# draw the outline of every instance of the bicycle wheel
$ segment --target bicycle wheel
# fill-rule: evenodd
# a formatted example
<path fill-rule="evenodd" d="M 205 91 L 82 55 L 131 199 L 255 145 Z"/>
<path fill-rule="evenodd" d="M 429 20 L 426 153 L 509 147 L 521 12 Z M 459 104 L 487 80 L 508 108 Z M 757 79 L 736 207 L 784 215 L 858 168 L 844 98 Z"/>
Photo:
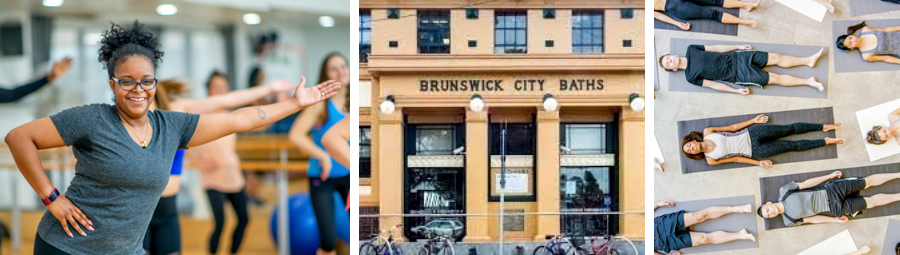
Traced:
<path fill-rule="evenodd" d="M 549 249 L 545 246 L 541 245 L 541 246 L 536 247 L 532 254 L 533 255 L 552 255 Z"/>
<path fill-rule="evenodd" d="M 375 247 L 370 243 L 365 243 L 361 245 L 359 251 L 359 255 L 379 255 Z"/>
<path fill-rule="evenodd" d="M 452 243 L 448 240 L 444 240 L 444 242 L 442 242 L 442 246 L 437 255 L 455 255 L 455 251 Z"/>

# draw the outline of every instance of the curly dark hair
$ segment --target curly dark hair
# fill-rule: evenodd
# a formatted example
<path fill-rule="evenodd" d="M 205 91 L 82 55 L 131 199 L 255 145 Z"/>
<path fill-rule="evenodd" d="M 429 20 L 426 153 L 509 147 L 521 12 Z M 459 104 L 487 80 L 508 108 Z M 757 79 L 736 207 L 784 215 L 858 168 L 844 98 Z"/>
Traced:
<path fill-rule="evenodd" d="M 900 255 L 900 243 L 897 243 L 896 247 L 895 245 L 895 253 L 898 255 Z"/>
<path fill-rule="evenodd" d="M 159 50 L 160 46 L 157 37 L 144 27 L 144 25 L 135 20 L 130 28 L 125 28 L 112 22 L 110 30 L 104 31 L 102 40 L 100 42 L 101 46 L 99 52 L 99 61 L 104 64 L 110 78 L 113 77 L 117 66 L 123 63 L 129 56 L 141 56 L 152 62 L 155 71 L 164 53 Z"/>
<path fill-rule="evenodd" d="M 695 154 L 690 154 L 684 151 L 683 149 L 685 144 L 692 141 L 702 142 L 703 141 L 703 137 L 702 133 L 696 131 L 692 131 L 692 132 L 682 138 L 680 145 L 680 149 L 685 156 L 690 159 L 699 160 L 701 160 L 705 158 L 705 154 L 702 152 Z"/>

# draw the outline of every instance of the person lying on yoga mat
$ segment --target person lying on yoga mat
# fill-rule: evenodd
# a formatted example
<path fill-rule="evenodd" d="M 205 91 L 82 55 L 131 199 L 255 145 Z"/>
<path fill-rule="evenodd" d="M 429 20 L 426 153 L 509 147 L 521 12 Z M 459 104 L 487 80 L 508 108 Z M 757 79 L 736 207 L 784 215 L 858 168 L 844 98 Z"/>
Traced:
<path fill-rule="evenodd" d="M 716 219 L 732 213 L 749 213 L 752 209 L 751 204 L 739 206 L 714 206 L 695 212 L 687 212 L 683 210 L 658 216 L 654 218 L 654 248 L 655 254 L 669 254 L 669 252 L 706 244 L 719 244 L 739 240 L 749 240 L 756 241 L 755 237 L 745 229 L 738 232 L 732 233 L 721 231 L 706 233 L 690 231 L 689 227 L 707 220 Z M 674 207 L 676 203 L 669 201 L 662 201 L 654 204 L 654 210 L 663 206 Z M 680 252 L 676 252 L 672 254 L 680 254 Z"/>
<path fill-rule="evenodd" d="M 764 67 L 774 65 L 786 68 L 805 65 L 813 68 L 824 49 L 808 57 L 797 57 L 759 51 L 753 51 L 750 45 L 689 45 L 685 57 L 669 54 L 659 57 L 659 65 L 667 71 L 685 70 L 685 76 L 688 82 L 695 85 L 722 91 L 746 95 L 750 93 L 748 88 L 737 89 L 720 82 L 725 81 L 745 86 L 756 86 L 763 87 L 769 84 L 787 86 L 807 85 L 822 91 L 825 87 L 813 77 L 804 79 L 789 75 L 781 75 L 767 72 Z"/>
<path fill-rule="evenodd" d="M 683 20 L 706 19 L 728 24 L 741 24 L 750 26 L 756 28 L 757 22 L 753 20 L 744 18 L 744 19 L 704 6 L 715 6 L 727 8 L 744 8 L 749 12 L 755 7 L 759 5 L 761 1 L 757 0 L 755 3 L 736 0 L 656 0 L 654 3 L 654 18 L 659 20 L 676 26 L 684 30 L 690 30 L 690 23 L 686 22 L 680 22 L 672 18 L 673 17 Z"/>
<path fill-rule="evenodd" d="M 827 138 L 816 140 L 799 140 L 793 141 L 777 139 L 787 136 L 815 131 L 829 131 L 843 126 L 839 123 L 831 124 L 796 123 L 788 125 L 752 125 L 766 123 L 769 117 L 761 114 L 754 118 L 746 121 L 723 127 L 707 127 L 701 132 L 693 131 L 682 138 L 681 145 L 683 154 L 690 159 L 700 160 L 705 159 L 711 165 L 734 162 L 755 165 L 770 169 L 773 165 L 772 160 L 757 160 L 783 153 L 793 151 L 804 151 L 824 146 L 830 144 L 842 144 L 845 139 L 837 138 Z"/>
<path fill-rule="evenodd" d="M 868 27 L 864 21 L 847 29 L 847 34 L 839 36 L 835 42 L 838 49 L 849 51 L 856 49 L 860 51 L 863 60 L 870 62 L 878 62 L 880 61 L 895 64 L 900 64 L 900 34 L 900 26 L 896 26 L 883 28 Z M 855 35 L 858 30 L 860 35 Z"/>
<path fill-rule="evenodd" d="M 875 174 L 862 178 L 851 177 L 841 178 L 843 174 L 839 170 L 827 175 L 813 178 L 800 182 L 790 182 L 779 188 L 779 200 L 775 203 L 767 202 L 758 208 L 757 213 L 764 218 L 772 218 L 782 214 L 785 226 L 795 226 L 805 223 L 846 223 L 849 219 L 846 215 L 856 216 L 860 211 L 889 204 L 900 200 L 900 193 L 894 194 L 878 194 L 867 197 L 860 197 L 858 192 L 871 187 L 884 184 L 892 180 L 900 178 L 900 173 L 893 173 Z"/>
<path fill-rule="evenodd" d="M 888 118 L 891 124 L 887 126 L 883 126 L 879 125 L 873 127 L 867 134 L 867 143 L 877 145 L 881 145 L 887 142 L 891 137 L 895 137 L 900 136 L 900 125 L 896 124 L 900 121 L 900 109 L 898 109 L 888 114 Z M 896 139 L 898 144 L 900 143 L 900 139 Z"/>

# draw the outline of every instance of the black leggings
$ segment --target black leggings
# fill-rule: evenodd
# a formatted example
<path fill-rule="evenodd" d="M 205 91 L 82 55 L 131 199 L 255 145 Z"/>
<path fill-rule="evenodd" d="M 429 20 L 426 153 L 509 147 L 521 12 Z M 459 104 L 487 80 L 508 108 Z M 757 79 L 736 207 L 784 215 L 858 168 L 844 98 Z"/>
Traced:
<path fill-rule="evenodd" d="M 236 193 L 223 193 L 215 190 L 209 189 L 207 193 L 209 200 L 215 219 L 215 228 L 210 237 L 209 244 L 209 254 L 216 254 L 220 238 L 223 228 L 225 215 L 224 212 L 224 204 L 226 199 L 229 201 L 234 209 L 238 219 L 237 225 L 234 230 L 232 238 L 232 243 L 230 252 L 233 254 L 237 252 L 241 244 L 246 227 L 249 221 L 248 213 L 247 209 L 248 201 L 243 189 Z"/>
<path fill-rule="evenodd" d="M 826 145 L 825 139 L 811 140 L 796 140 L 792 141 L 786 140 L 777 140 L 777 139 L 791 135 L 823 130 L 823 124 L 801 123 L 795 123 L 788 125 L 753 125 L 748 128 L 751 144 L 752 157 L 755 159 L 760 159 L 791 151 L 803 151 L 821 147 Z"/>
<path fill-rule="evenodd" d="M 166 255 L 180 252 L 181 242 L 180 229 L 175 196 L 161 197 L 154 212 L 149 226 L 145 235 L 143 247 L 150 255 Z"/>
<path fill-rule="evenodd" d="M 323 251 L 330 252 L 335 249 L 337 236 L 335 224 L 335 208 L 333 195 L 335 191 L 339 193 L 345 204 L 347 203 L 347 197 L 349 193 L 350 183 L 350 175 L 342 177 L 334 178 L 330 178 L 323 182 L 318 178 L 311 178 L 310 183 L 310 195 L 318 226 L 320 239 L 320 247 Z"/>
<path fill-rule="evenodd" d="M 665 7 L 665 11 L 669 16 L 683 20 L 706 19 L 721 22 L 724 14 L 718 10 L 703 6 L 715 6 L 722 7 L 724 4 L 724 0 L 667 0 Z"/>
<path fill-rule="evenodd" d="M 44 241 L 40 235 L 36 233 L 35 238 L 33 254 L 36 255 L 68 255 L 68 254 L 52 246 Z"/>

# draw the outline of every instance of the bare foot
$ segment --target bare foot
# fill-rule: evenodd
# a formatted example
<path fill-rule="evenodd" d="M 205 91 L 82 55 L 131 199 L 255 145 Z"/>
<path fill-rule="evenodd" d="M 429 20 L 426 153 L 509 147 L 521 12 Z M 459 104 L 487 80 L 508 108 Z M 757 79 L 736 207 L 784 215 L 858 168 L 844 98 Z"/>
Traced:
<path fill-rule="evenodd" d="M 813 55 L 809 57 L 810 61 L 808 64 L 809 67 L 814 68 L 819 57 L 822 55 L 824 49 L 823 47 L 820 51 Z"/>
<path fill-rule="evenodd" d="M 822 91 L 825 89 L 823 84 L 815 80 L 815 77 L 811 77 L 808 81 L 809 81 L 809 86 L 811 86 L 818 89 L 818 90 Z"/>
<path fill-rule="evenodd" d="M 752 211 L 752 205 L 748 204 L 747 205 L 739 206 L 734 206 L 733 208 L 735 209 L 735 213 L 748 213 Z"/>
<path fill-rule="evenodd" d="M 837 124 L 825 125 L 823 131 L 828 132 L 828 131 L 840 128 L 842 128 L 843 125 L 840 123 L 835 123 Z"/>
<path fill-rule="evenodd" d="M 751 4 L 746 7 L 743 8 L 745 9 L 749 12 L 751 11 L 761 3 L 761 0 L 760 0 L 756 2 Z"/>
<path fill-rule="evenodd" d="M 738 233 L 741 234 L 741 238 L 745 240 L 749 240 L 756 241 L 755 237 L 751 234 L 745 229 L 742 230 Z"/>
<path fill-rule="evenodd" d="M 825 138 L 826 144 L 842 144 L 844 143 L 844 139 L 842 138 Z"/>
<path fill-rule="evenodd" d="M 757 21 L 754 20 L 750 20 L 750 24 L 749 25 L 753 28 L 755 29 L 755 27 L 756 29 L 758 24 Z"/>

